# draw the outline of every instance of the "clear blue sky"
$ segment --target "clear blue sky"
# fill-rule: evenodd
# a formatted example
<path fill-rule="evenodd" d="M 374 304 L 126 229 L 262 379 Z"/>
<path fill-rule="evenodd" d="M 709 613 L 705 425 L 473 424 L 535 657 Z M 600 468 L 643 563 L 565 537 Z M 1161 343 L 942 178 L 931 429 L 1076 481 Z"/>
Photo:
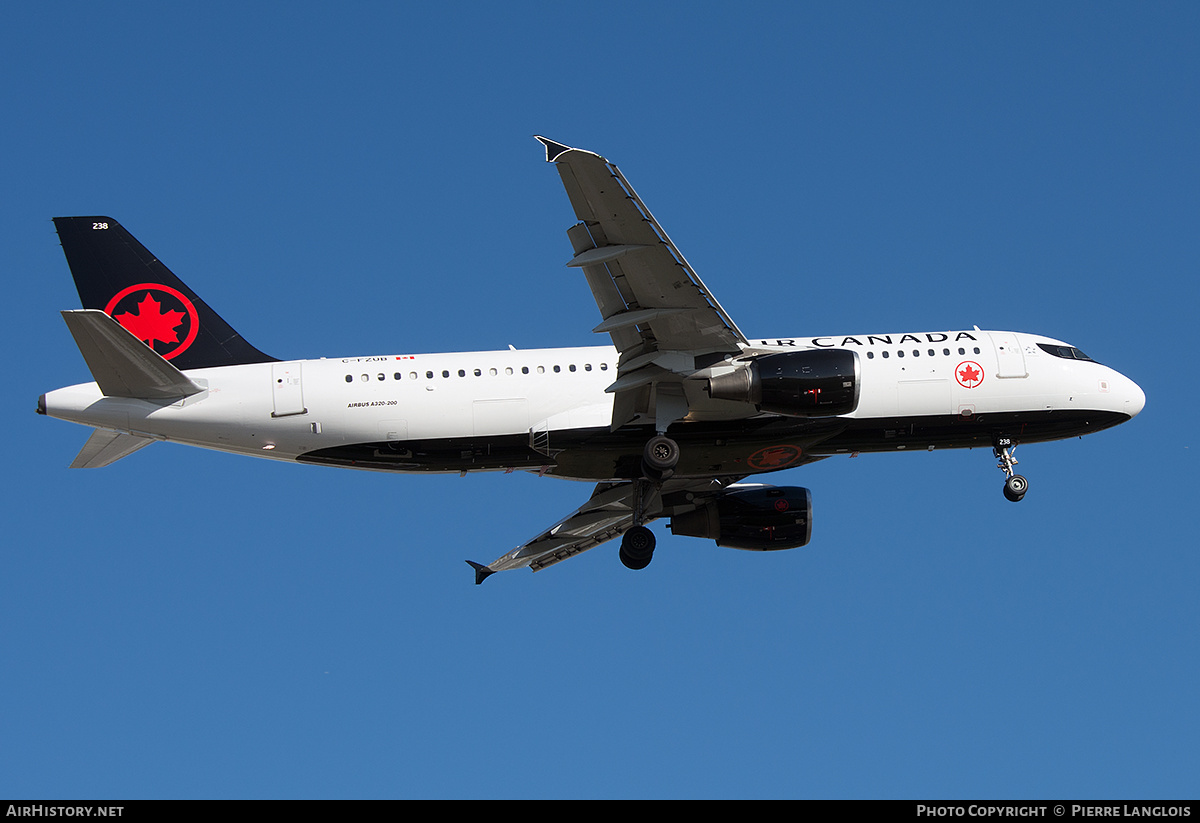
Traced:
<path fill-rule="evenodd" d="M 8 5 L 0 52 L 7 372 L 0 592 L 0 797 L 1193 797 L 1200 795 L 1200 637 L 1195 354 L 1200 264 L 1200 11 L 1194 3 L 512 4 L 58 3 Z M 68 471 L 87 430 L 33 415 L 38 394 L 90 377 L 57 311 L 79 305 L 49 218 L 87 213 L 115 216 L 261 349 L 285 358 L 596 344 L 597 310 L 578 271 L 567 269 L 570 206 L 533 133 L 600 152 L 618 164 L 742 329 L 751 337 L 983 328 L 1024 330 L 1062 338 L 1140 382 L 1149 401 L 1135 422 L 1087 438 L 1019 449 L 1031 492 L 1019 506 L 1006 502 L 990 450 L 835 459 L 776 477 L 814 490 L 814 537 L 808 548 L 772 554 L 739 553 L 658 530 L 660 551 L 645 573 L 625 571 L 610 545 L 537 575 L 513 571 L 475 587 L 464 557 L 488 562 L 575 508 L 590 487 L 526 474 L 415 478 L 286 465 L 158 444 L 102 471 Z"/>

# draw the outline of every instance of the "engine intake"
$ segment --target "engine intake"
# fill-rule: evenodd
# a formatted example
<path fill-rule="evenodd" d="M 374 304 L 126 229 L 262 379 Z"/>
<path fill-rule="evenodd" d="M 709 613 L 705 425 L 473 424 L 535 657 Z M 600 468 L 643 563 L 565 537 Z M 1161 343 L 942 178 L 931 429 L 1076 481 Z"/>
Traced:
<path fill-rule="evenodd" d="M 844 349 L 819 349 L 773 354 L 755 358 L 746 366 L 734 372 L 709 378 L 709 393 L 712 398 L 754 403 L 760 410 L 789 416 L 808 417 L 834 416 L 853 412 L 858 406 L 860 382 L 860 366 L 857 352 Z"/>
<path fill-rule="evenodd" d="M 671 517 L 669 527 L 673 534 L 711 539 L 719 546 L 746 550 L 763 551 L 789 549 L 805 545 L 810 541 L 812 507 L 810 490 L 798 487 L 777 487 L 758 484 L 732 487 L 695 510 Z"/>

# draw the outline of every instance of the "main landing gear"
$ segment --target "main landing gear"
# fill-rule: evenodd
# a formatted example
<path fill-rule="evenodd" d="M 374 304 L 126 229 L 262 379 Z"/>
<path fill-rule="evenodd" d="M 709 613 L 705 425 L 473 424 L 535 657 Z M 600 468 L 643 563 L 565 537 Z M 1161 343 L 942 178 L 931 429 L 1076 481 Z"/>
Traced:
<path fill-rule="evenodd" d="M 656 543 L 655 534 L 645 526 L 635 525 L 623 534 L 619 555 L 621 562 L 628 568 L 634 570 L 644 569 L 651 562 Z"/>
<path fill-rule="evenodd" d="M 679 460 L 680 452 L 678 444 L 673 440 L 663 435 L 657 435 L 649 440 L 644 448 L 642 466 L 644 478 L 654 481 L 660 481 L 665 479 L 672 473 Z"/>
<path fill-rule="evenodd" d="M 650 439 L 644 447 L 642 465 L 643 477 L 634 481 L 633 496 L 633 524 L 622 537 L 619 555 L 621 561 L 628 569 L 639 570 L 644 568 L 651 562 L 656 543 L 655 534 L 644 525 L 645 519 L 644 511 L 647 500 L 661 483 L 672 475 L 679 459 L 680 451 L 678 444 L 672 439 L 660 434 Z"/>
<path fill-rule="evenodd" d="M 1018 502 L 1023 499 L 1028 489 L 1028 482 L 1025 477 L 1014 472 L 1014 468 L 1018 463 L 1013 454 L 1017 445 L 1008 437 L 998 435 L 994 440 L 993 451 L 999 462 L 997 467 L 1004 471 L 1006 476 L 1003 492 L 1007 500 L 1014 502 Z"/>

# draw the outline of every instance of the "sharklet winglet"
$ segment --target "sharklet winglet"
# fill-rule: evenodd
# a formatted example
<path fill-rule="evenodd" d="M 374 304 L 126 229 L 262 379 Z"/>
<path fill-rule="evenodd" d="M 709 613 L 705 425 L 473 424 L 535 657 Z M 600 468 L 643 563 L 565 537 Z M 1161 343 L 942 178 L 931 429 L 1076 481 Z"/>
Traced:
<path fill-rule="evenodd" d="M 475 570 L 476 584 L 477 585 L 481 584 L 486 578 L 495 573 L 493 570 L 484 565 L 468 560 L 466 562 Z"/>
<path fill-rule="evenodd" d="M 555 162 L 558 157 L 566 152 L 574 150 L 570 147 L 539 135 L 535 135 L 535 139 L 542 143 L 546 150 L 546 156 L 547 162 Z"/>

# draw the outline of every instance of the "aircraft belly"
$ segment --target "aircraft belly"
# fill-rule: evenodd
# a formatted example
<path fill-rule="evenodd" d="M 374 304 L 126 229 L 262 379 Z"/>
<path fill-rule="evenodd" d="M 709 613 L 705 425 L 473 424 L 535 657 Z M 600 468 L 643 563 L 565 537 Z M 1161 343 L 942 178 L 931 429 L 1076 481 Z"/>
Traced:
<path fill-rule="evenodd" d="M 627 427 L 613 433 L 606 424 L 594 427 L 551 430 L 541 442 L 531 432 L 485 437 L 466 437 L 363 442 L 312 451 L 299 456 L 301 462 L 335 465 L 351 468 L 413 472 L 442 472 L 531 470 L 566 478 L 586 480 L 630 479 L 642 476 L 641 447 L 654 431 L 648 427 Z M 835 417 L 812 422 L 784 418 L 764 418 L 736 423 L 682 425 L 670 430 L 682 449 L 676 476 L 741 476 L 808 463 L 810 446 L 842 429 L 845 421 Z"/>
<path fill-rule="evenodd" d="M 1044 409 L 1020 411 L 998 411 L 967 416 L 959 414 L 913 417 L 880 418 L 867 420 L 855 419 L 839 434 L 818 444 L 814 449 L 815 453 L 824 456 L 847 453 L 962 448 L 991 447 L 994 435 L 1002 433 L 1011 436 L 1021 443 L 1049 441 L 1082 435 L 1114 426 L 1129 419 L 1127 414 L 1101 409 Z"/>

